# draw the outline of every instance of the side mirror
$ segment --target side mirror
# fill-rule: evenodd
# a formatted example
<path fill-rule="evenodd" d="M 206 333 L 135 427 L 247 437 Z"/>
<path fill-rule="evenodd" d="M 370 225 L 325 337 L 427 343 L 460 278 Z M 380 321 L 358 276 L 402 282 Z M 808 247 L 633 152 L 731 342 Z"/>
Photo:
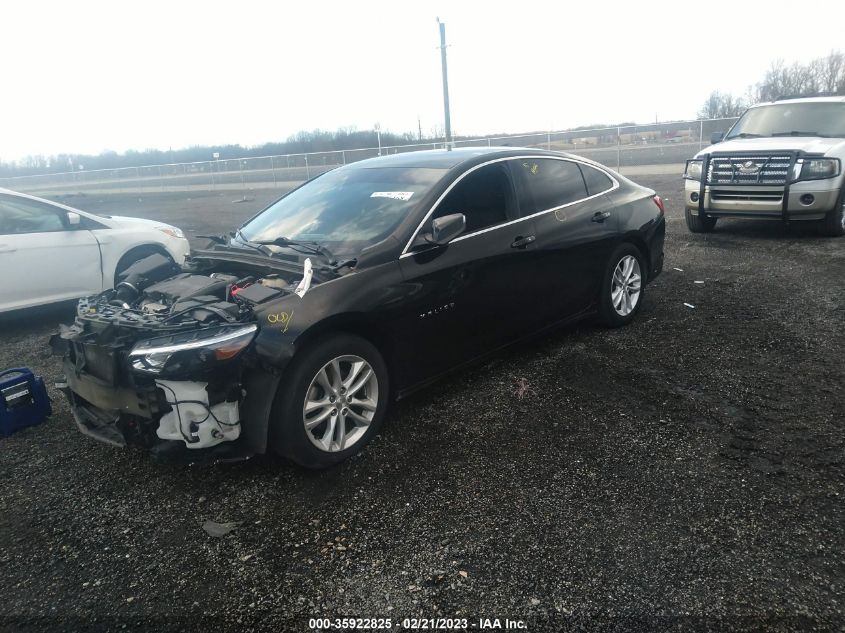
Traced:
<path fill-rule="evenodd" d="M 81 217 L 78 213 L 72 212 L 67 212 L 67 221 L 69 226 L 73 227 L 79 225 L 81 221 Z"/>
<path fill-rule="evenodd" d="M 711 132 L 710 143 L 712 144 L 716 144 L 722 141 L 724 137 L 725 133 L 723 132 L 713 132 L 712 134 Z"/>
<path fill-rule="evenodd" d="M 430 242 L 441 246 L 447 244 L 463 232 L 466 226 L 466 219 L 464 214 L 459 213 L 452 214 L 438 218 L 432 221 L 432 228 Z"/>

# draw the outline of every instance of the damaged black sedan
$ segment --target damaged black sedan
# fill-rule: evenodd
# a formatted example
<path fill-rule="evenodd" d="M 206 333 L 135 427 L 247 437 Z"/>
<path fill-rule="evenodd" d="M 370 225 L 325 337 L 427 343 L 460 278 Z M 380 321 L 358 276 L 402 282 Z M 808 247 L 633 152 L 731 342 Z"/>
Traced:
<path fill-rule="evenodd" d="M 461 366 L 551 327 L 593 315 L 611 327 L 632 321 L 642 304 L 645 284 L 662 271 L 665 227 L 662 201 L 652 191 L 584 158 L 536 150 L 476 148 L 395 155 L 347 165 L 302 184 L 227 236 L 215 236 L 180 268 L 162 255 L 151 255 L 126 270 L 116 288 L 80 301 L 76 321 L 54 337 L 54 345 L 64 356 L 65 390 L 80 430 L 109 444 L 144 446 L 160 457 L 226 460 L 272 450 L 308 468 L 328 467 L 360 451 L 380 428 L 388 403 Z"/>

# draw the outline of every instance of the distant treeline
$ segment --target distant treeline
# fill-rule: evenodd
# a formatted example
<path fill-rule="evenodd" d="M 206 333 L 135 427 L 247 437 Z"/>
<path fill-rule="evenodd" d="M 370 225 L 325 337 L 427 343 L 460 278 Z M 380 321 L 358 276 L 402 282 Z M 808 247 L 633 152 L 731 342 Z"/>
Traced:
<path fill-rule="evenodd" d="M 744 96 L 738 96 L 714 90 L 705 101 L 698 113 L 699 118 L 705 119 L 716 118 L 727 118 L 739 116 L 747 107 L 756 103 L 776 100 L 780 97 L 805 95 L 810 96 L 817 94 L 838 95 L 845 95 L 845 54 L 837 50 L 832 52 L 826 56 L 814 59 L 807 64 L 795 63 L 788 65 L 781 59 L 774 61 L 761 81 L 748 88 Z"/>
<path fill-rule="evenodd" d="M 358 130 L 354 128 L 343 128 L 333 131 L 318 130 L 296 132 L 283 142 L 268 143 L 252 147 L 233 145 L 196 146 L 174 150 L 149 149 L 141 151 L 129 150 L 124 153 L 108 151 L 95 155 L 74 154 L 42 155 L 29 156 L 19 161 L 0 162 L 0 177 L 26 176 L 84 170 L 112 169 L 161 164 L 201 162 L 213 160 L 213 155 L 218 152 L 220 160 L 265 156 L 319 152 L 328 152 L 376 147 L 378 143 L 376 130 Z M 380 133 L 382 146 L 401 145 L 420 143 L 442 143 L 444 139 L 441 130 L 435 129 L 431 135 L 423 136 L 409 132 L 398 134 L 384 131 Z M 611 127 L 603 124 L 574 127 L 573 131 L 584 129 Z M 472 137 L 455 136 L 455 140 Z M 630 123 L 622 123 L 614 125 L 630 125 Z"/>
<path fill-rule="evenodd" d="M 213 154 L 218 153 L 221 160 L 276 155 L 356 149 L 377 146 L 376 130 L 360 130 L 349 128 L 342 128 L 334 131 L 315 130 L 298 132 L 283 142 L 268 143 L 252 147 L 237 145 L 196 146 L 173 150 L 146 149 L 141 151 L 129 150 L 124 153 L 106 151 L 96 155 L 75 154 L 41 155 L 30 156 L 18 161 L 0 162 L 0 177 L 18 176 L 83 170 L 109 169 L 161 164 L 197 162 L 213 160 Z M 381 145 L 394 145 L 418 142 L 418 136 L 409 133 L 399 134 L 381 132 Z"/>

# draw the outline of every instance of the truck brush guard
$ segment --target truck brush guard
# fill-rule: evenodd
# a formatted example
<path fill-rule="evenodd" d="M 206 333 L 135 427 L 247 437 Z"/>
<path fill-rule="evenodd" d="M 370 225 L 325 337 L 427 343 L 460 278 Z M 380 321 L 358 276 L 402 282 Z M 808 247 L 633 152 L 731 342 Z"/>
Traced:
<path fill-rule="evenodd" d="M 703 156 L 702 171 L 699 188 L 698 212 L 703 217 L 707 215 L 704 207 L 706 187 L 714 185 L 731 186 L 783 186 L 783 192 L 781 212 L 783 221 L 789 221 L 788 205 L 790 186 L 795 181 L 794 172 L 798 159 L 805 154 L 800 151 L 787 151 L 779 150 L 771 152 L 712 152 Z"/>

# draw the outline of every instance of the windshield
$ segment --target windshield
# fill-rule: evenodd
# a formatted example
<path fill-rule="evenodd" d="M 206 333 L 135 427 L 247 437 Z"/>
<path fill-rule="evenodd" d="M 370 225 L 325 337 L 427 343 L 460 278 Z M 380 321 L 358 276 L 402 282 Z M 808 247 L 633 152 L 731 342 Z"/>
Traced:
<path fill-rule="evenodd" d="M 327 248 L 338 258 L 356 257 L 361 250 L 386 238 L 427 192 L 447 171 L 440 169 L 410 168 L 352 168 L 329 172 L 304 185 L 278 201 L 242 227 L 241 236 L 250 241 L 268 241 L 282 237 L 292 240 L 316 242 Z"/>
<path fill-rule="evenodd" d="M 845 102 L 785 103 L 749 109 L 734 126 L 726 138 L 730 139 L 745 134 L 769 137 L 782 135 L 840 137 L 845 137 Z"/>

